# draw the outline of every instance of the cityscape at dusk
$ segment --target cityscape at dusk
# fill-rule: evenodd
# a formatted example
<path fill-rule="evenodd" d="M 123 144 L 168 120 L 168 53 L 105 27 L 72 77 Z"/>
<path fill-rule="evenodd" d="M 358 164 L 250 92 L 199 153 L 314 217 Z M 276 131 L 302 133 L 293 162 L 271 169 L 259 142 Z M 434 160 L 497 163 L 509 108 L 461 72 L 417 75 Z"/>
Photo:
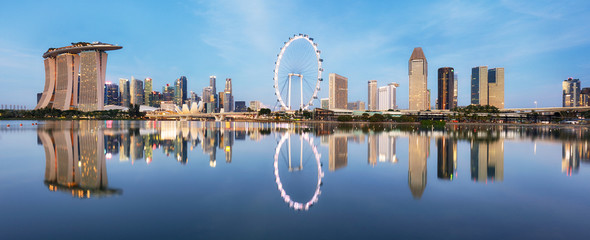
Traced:
<path fill-rule="evenodd" d="M 269 0 L 79 1 L 68 0 L 42 1 L 22 0 L 3 3 L 0 9 L 0 229 L 0 239 L 486 239 L 589 239 L 590 185 L 590 13 L 590 0 L 413 1 L 301 0 L 273 1 Z"/>

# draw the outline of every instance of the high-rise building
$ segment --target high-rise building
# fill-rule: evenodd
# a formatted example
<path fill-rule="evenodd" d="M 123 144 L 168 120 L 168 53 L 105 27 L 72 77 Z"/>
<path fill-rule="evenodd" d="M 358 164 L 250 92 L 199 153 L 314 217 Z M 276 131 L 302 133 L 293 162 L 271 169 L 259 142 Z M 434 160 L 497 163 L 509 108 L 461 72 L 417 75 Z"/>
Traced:
<path fill-rule="evenodd" d="M 480 66 L 472 68 L 471 83 L 471 104 L 478 105 L 489 105 L 488 100 L 488 66 Z"/>
<path fill-rule="evenodd" d="M 568 78 L 568 79 L 563 81 L 562 85 L 563 93 L 563 107 L 575 107 L 579 106 L 580 85 L 580 81 L 579 79 Z"/>
<path fill-rule="evenodd" d="M 176 80 L 175 85 L 175 94 L 174 101 L 176 105 L 181 106 L 184 104 L 187 99 L 188 95 L 187 94 L 187 78 L 184 76 L 182 76 Z"/>
<path fill-rule="evenodd" d="M 119 79 L 120 94 L 120 98 L 119 98 L 121 103 L 120 105 L 124 107 L 129 107 L 131 102 L 130 91 L 130 86 L 129 81 L 130 80 L 121 78 L 122 79 Z"/>
<path fill-rule="evenodd" d="M 163 88 L 162 92 L 163 96 L 163 101 L 174 101 L 175 92 L 175 88 L 169 84 L 166 84 Z"/>
<path fill-rule="evenodd" d="M 372 111 L 376 111 L 378 107 L 378 93 L 377 80 L 369 80 L 368 83 L 368 110 Z"/>
<path fill-rule="evenodd" d="M 579 99 L 579 106 L 590 106 L 590 88 L 582 88 Z"/>
<path fill-rule="evenodd" d="M 104 103 L 104 105 L 118 105 L 120 104 L 119 97 L 119 86 L 110 82 L 106 82 L 104 86 L 105 90 Z"/>
<path fill-rule="evenodd" d="M 63 110 L 76 109 L 84 111 L 92 111 L 104 109 L 104 90 L 107 55 L 105 51 L 121 49 L 123 47 L 98 42 L 94 43 L 86 43 L 80 42 L 67 47 L 57 48 L 51 48 L 43 54 L 45 67 L 45 85 L 43 93 L 35 109 L 49 107 Z"/>
<path fill-rule="evenodd" d="M 453 102 L 453 106 L 457 107 L 458 105 L 458 75 L 455 71 L 454 78 L 454 87 Z"/>
<path fill-rule="evenodd" d="M 219 96 L 217 95 L 216 86 L 216 76 L 210 76 L 210 83 L 209 87 L 211 87 L 211 88 L 213 99 L 213 100 L 209 102 L 212 103 L 214 109 L 213 112 L 218 112 L 219 108 L 220 108 L 219 103 Z"/>
<path fill-rule="evenodd" d="M 427 91 L 427 85 L 428 67 L 426 58 L 421 47 L 416 47 L 413 51 L 408 63 L 409 65 L 409 110 L 416 110 L 420 111 L 429 109 L 429 99 Z"/>
<path fill-rule="evenodd" d="M 324 109 L 329 109 L 330 105 L 330 103 L 329 105 L 330 101 L 329 98 L 323 98 L 320 100 L 321 106 L 321 108 Z"/>
<path fill-rule="evenodd" d="M 144 97 L 143 81 L 136 79 L 132 76 L 130 83 L 130 103 L 136 105 L 143 105 Z"/>
<path fill-rule="evenodd" d="M 444 67 L 438 69 L 438 92 L 437 105 L 437 109 L 445 109 L 449 110 L 455 107 L 454 103 L 454 99 L 455 89 L 454 91 L 455 83 L 454 76 L 455 76 L 453 67 Z"/>
<path fill-rule="evenodd" d="M 80 53 L 80 80 L 79 87 L 73 87 L 79 89 L 78 102 L 78 110 L 85 111 L 95 111 L 104 109 L 104 89 L 106 68 L 107 54 L 106 52 L 97 50 L 92 50 L 90 51 L 84 51 Z"/>
<path fill-rule="evenodd" d="M 396 103 L 396 88 L 400 85 L 397 83 L 391 83 L 386 86 L 380 87 L 378 89 L 378 97 L 377 106 L 378 104 L 377 110 L 384 111 L 386 111 L 390 109 L 395 109 L 397 108 Z"/>
<path fill-rule="evenodd" d="M 151 102 L 153 89 L 152 80 L 151 78 L 146 78 L 145 77 L 143 87 L 144 85 L 144 104 L 149 106 L 153 106 Z"/>
<path fill-rule="evenodd" d="M 232 88 L 232 82 L 231 78 L 226 78 L 225 88 L 224 97 L 224 102 L 223 107 L 225 112 L 233 112 L 234 110 L 234 104 Z"/>
<path fill-rule="evenodd" d="M 499 109 L 504 109 L 504 68 L 493 68 L 488 70 L 488 105 L 497 107 Z"/>
<path fill-rule="evenodd" d="M 346 109 L 348 101 L 348 78 L 334 73 L 329 73 L 329 100 L 330 98 L 329 105 L 329 109 Z"/>

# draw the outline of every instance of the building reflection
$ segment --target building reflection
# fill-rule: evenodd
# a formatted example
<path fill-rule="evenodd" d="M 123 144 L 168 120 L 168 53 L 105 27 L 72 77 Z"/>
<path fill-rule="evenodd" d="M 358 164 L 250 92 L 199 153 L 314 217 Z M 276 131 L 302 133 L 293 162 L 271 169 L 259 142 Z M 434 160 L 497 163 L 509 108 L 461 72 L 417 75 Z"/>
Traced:
<path fill-rule="evenodd" d="M 345 136 L 341 136 L 329 135 L 329 170 L 334 171 L 347 166 L 348 158 L 348 138 Z"/>
<path fill-rule="evenodd" d="M 70 122 L 60 122 L 49 123 L 45 128 L 39 128 L 37 132 L 45 151 L 46 159 L 45 184 L 50 191 L 58 191 L 71 193 L 73 197 L 86 198 L 101 197 L 120 194 L 123 192 L 117 189 L 109 189 L 105 159 L 105 152 L 104 137 L 102 129 L 102 123 L 92 121 Z"/>
<path fill-rule="evenodd" d="M 387 133 L 380 133 L 378 134 L 370 134 L 367 141 L 368 145 L 368 163 L 373 166 L 377 164 L 377 162 L 382 162 L 397 163 L 398 160 L 396 154 L 396 136 L 391 135 Z"/>
<path fill-rule="evenodd" d="M 409 135 L 409 145 L 408 184 L 413 197 L 416 199 L 420 199 L 425 189 L 427 181 L 427 168 L 426 168 L 430 145 L 430 137 L 426 136 L 418 135 Z"/>
<path fill-rule="evenodd" d="M 488 180 L 495 181 L 503 181 L 504 177 L 504 141 L 501 139 L 497 140 L 471 140 L 471 177 L 474 181 L 481 182 L 488 182 Z"/>
<path fill-rule="evenodd" d="M 562 143 L 562 172 L 563 172 L 570 176 L 574 173 L 578 173 L 580 165 L 580 162 L 586 162 L 586 163 L 590 161 L 590 153 L 589 148 L 590 146 L 587 141 L 566 141 Z"/>
<path fill-rule="evenodd" d="M 437 152 L 437 175 L 438 179 L 452 180 L 456 171 L 457 163 L 457 140 L 449 138 L 436 138 Z"/>

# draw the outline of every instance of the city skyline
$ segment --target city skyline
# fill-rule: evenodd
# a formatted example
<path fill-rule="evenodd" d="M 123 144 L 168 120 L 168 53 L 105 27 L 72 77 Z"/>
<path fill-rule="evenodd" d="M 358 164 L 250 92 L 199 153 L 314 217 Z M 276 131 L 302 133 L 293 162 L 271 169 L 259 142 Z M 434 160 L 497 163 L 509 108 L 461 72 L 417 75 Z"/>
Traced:
<path fill-rule="evenodd" d="M 440 67 L 451 66 L 463 77 L 459 80 L 459 106 L 469 105 L 469 86 L 467 82 L 472 66 L 503 66 L 506 70 L 505 107 L 531 107 L 536 100 L 539 106 L 560 106 L 562 95 L 556 89 L 563 80 L 572 77 L 584 82 L 589 78 L 590 64 L 585 56 L 590 50 L 589 27 L 578 23 L 587 22 L 590 18 L 583 13 L 590 7 L 586 2 L 520 2 L 432 2 L 428 4 L 412 3 L 361 3 L 339 4 L 326 2 L 312 8 L 303 3 L 278 3 L 259 1 L 246 8 L 243 2 L 230 2 L 157 4 L 127 2 L 114 9 L 92 12 L 87 20 L 77 11 L 70 11 L 78 21 L 67 25 L 61 16 L 51 19 L 41 19 L 41 12 L 49 8 L 60 7 L 71 10 L 82 8 L 82 3 L 67 4 L 63 2 L 30 4 L 10 3 L 1 12 L 5 19 L 14 19 L 18 24 L 1 24 L 0 30 L 9 34 L 1 40 L 0 82 L 7 86 L 1 93 L 0 104 L 23 104 L 30 108 L 35 106 L 35 97 L 23 98 L 19 96 L 33 96 L 43 89 L 43 66 L 38 55 L 49 47 L 63 45 L 73 40 L 117 43 L 126 48 L 109 58 L 106 81 L 114 82 L 132 75 L 139 79 L 152 78 L 154 86 L 161 86 L 183 75 L 189 79 L 188 88 L 198 93 L 206 85 L 207 75 L 230 77 L 236 81 L 234 94 L 236 99 L 259 100 L 268 105 L 275 103 L 272 94 L 259 94 L 265 92 L 272 93 L 272 87 L 262 88 L 258 93 L 252 85 L 272 81 L 271 70 L 281 43 L 294 33 L 304 32 L 315 38 L 325 60 L 325 80 L 328 72 L 337 72 L 349 77 L 349 99 L 367 102 L 366 93 L 361 88 L 366 81 L 373 79 L 383 82 L 399 82 L 398 99 L 407 99 L 408 83 L 404 73 L 408 52 L 420 45 L 428 57 L 431 73 Z M 297 18 L 290 24 L 273 10 L 291 7 L 312 11 L 309 18 Z M 320 20 L 320 12 L 335 6 L 349 15 L 342 21 L 336 15 L 328 15 Z M 161 17 L 139 22 L 140 16 L 158 12 Z M 429 89 L 437 89 L 436 76 L 432 74 L 428 77 Z M 319 97 L 328 97 L 327 84 L 324 80 Z M 442 14 L 434 12 L 442 7 L 450 8 L 453 14 Z M 168 37 L 179 32 L 184 33 L 185 38 L 172 40 Z M 29 13 L 27 19 L 16 14 L 26 8 Z M 169 43 L 164 50 L 153 47 L 163 42 Z M 108 20 L 100 25 L 90 21 L 97 18 Z M 399 101 L 399 108 L 408 109 L 407 102 Z M 518 94 L 519 89 L 530 87 L 526 94 Z M 430 100 L 433 107 L 437 96 L 432 92 Z M 486 25 L 485 31 L 476 29 L 476 25 Z M 59 30 L 64 28 L 81 30 L 65 32 Z M 243 34 L 243 38 L 235 39 L 230 36 Z M 85 30 L 78 26 L 87 26 L 94 31 Z M 414 16 L 409 12 L 421 12 Z M 281 24 L 286 26 L 275 31 Z M 230 17 L 220 21 L 221 16 Z M 535 69 L 549 69 L 542 72 Z M 383 22 L 374 26 L 373 22 Z"/>

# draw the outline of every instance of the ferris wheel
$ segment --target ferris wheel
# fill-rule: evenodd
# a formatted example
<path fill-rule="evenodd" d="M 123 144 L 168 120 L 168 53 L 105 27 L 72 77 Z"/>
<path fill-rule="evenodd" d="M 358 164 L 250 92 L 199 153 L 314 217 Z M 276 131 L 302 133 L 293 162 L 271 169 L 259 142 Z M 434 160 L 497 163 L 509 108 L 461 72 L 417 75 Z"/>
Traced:
<path fill-rule="evenodd" d="M 307 110 L 313 103 L 317 96 L 320 89 L 320 82 L 323 81 L 322 76 L 323 71 L 322 66 L 323 59 L 320 58 L 321 51 L 317 49 L 317 43 L 314 43 L 312 38 L 307 35 L 299 34 L 289 38 L 289 41 L 285 42 L 278 55 L 274 71 L 274 86 L 278 104 L 280 104 L 283 110 L 292 110 L 296 109 Z M 296 94 L 298 89 L 300 100 L 298 106 L 292 101 L 292 91 Z"/>

